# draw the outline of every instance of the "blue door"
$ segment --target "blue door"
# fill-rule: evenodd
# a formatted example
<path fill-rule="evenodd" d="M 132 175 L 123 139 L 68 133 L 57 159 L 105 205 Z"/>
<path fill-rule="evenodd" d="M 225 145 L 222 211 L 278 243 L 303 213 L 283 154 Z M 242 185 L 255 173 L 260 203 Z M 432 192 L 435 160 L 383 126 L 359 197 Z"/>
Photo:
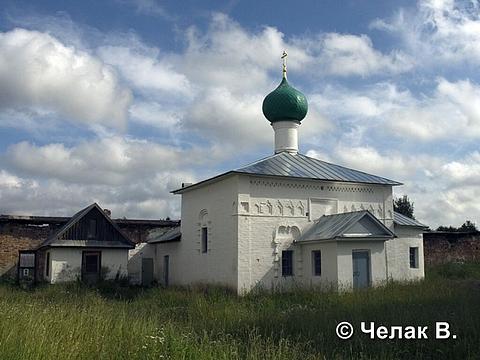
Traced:
<path fill-rule="evenodd" d="M 352 251 L 353 273 L 353 289 L 364 288 L 370 286 L 370 255 L 368 251 Z"/>

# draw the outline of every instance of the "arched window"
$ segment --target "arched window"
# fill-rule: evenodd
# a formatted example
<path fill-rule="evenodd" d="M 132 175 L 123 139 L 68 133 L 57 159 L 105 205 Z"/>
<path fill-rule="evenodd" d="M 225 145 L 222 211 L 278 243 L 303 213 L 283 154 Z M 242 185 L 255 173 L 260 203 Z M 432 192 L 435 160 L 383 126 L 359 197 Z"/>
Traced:
<path fill-rule="evenodd" d="M 210 222 L 208 216 L 208 212 L 206 209 L 202 209 L 199 214 L 200 236 L 201 247 L 200 250 L 202 254 L 207 254 L 210 248 L 209 244 L 210 238 L 209 240 L 210 227 L 209 229 Z"/>

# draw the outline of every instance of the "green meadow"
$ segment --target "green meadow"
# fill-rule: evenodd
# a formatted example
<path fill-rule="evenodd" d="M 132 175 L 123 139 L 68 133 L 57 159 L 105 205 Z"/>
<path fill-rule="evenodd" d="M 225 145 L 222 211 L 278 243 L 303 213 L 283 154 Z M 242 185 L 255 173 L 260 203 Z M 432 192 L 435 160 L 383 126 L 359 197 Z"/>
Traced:
<path fill-rule="evenodd" d="M 287 359 L 480 359 L 480 264 L 449 264 L 431 269 L 423 282 L 404 284 L 392 283 L 382 287 L 349 293 L 323 292 L 312 290 L 298 290 L 285 293 L 257 292 L 244 297 L 238 297 L 221 288 L 169 289 L 156 288 L 144 289 L 104 283 L 97 288 L 88 288 L 78 283 L 58 286 L 40 286 L 32 290 L 23 290 L 12 284 L 0 284 L 0 359 Z M 429 326 L 428 339 L 416 340 L 397 339 L 373 340 L 359 330 L 361 321 L 374 322 L 378 326 Z M 436 340 L 433 329 L 436 321 L 448 321 L 457 339 Z M 336 325 L 342 321 L 350 321 L 356 330 L 350 340 L 340 340 L 335 333 Z"/>

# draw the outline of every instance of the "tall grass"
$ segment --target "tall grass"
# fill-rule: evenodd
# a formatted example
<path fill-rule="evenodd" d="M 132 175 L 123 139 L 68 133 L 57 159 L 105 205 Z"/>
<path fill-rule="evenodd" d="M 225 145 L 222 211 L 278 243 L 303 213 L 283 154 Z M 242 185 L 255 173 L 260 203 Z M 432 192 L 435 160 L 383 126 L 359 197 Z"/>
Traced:
<path fill-rule="evenodd" d="M 470 280 L 451 279 L 441 270 L 432 272 L 426 281 L 408 284 L 390 284 L 384 287 L 343 294 L 303 290 L 281 294 L 257 293 L 239 298 L 218 287 L 202 291 L 182 289 L 153 289 L 125 288 L 117 286 L 104 286 L 94 289 L 75 284 L 39 287 L 31 291 L 24 291 L 10 285 L 0 285 L 0 359 L 168 359 L 413 359 L 480 359 L 480 282 L 469 276 Z M 371 340 L 359 331 L 361 321 L 374 322 L 378 325 L 428 326 L 433 329 L 435 321 L 448 321 L 458 339 L 435 340 L 431 331 L 428 340 Z M 335 326 L 342 321 L 350 321 L 357 330 L 351 340 L 339 340 L 335 334 Z"/>

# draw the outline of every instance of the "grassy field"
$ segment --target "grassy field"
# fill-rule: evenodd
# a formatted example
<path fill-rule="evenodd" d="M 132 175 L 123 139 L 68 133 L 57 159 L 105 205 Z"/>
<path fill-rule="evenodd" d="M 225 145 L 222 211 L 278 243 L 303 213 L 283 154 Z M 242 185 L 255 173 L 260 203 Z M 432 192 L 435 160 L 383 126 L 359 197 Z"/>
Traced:
<path fill-rule="evenodd" d="M 480 359 L 480 264 L 450 265 L 439 267 L 429 272 L 426 281 L 412 284 L 391 284 L 384 287 L 344 294 L 297 291 L 285 294 L 254 294 L 240 298 L 220 289 L 197 290 L 173 289 L 166 290 L 155 288 L 146 290 L 105 285 L 97 289 L 88 289 L 78 284 L 40 287 L 32 291 L 24 291 L 10 285 L 0 285 L 0 359 L 247 359 Z M 435 340 L 432 332 L 428 332 L 429 340 L 371 340 L 359 330 L 361 321 L 372 321 L 379 325 L 428 326 L 433 329 L 434 321 L 449 321 L 457 339 Z M 357 330 L 351 340 L 339 340 L 335 334 L 335 326 L 342 321 L 350 321 Z"/>

